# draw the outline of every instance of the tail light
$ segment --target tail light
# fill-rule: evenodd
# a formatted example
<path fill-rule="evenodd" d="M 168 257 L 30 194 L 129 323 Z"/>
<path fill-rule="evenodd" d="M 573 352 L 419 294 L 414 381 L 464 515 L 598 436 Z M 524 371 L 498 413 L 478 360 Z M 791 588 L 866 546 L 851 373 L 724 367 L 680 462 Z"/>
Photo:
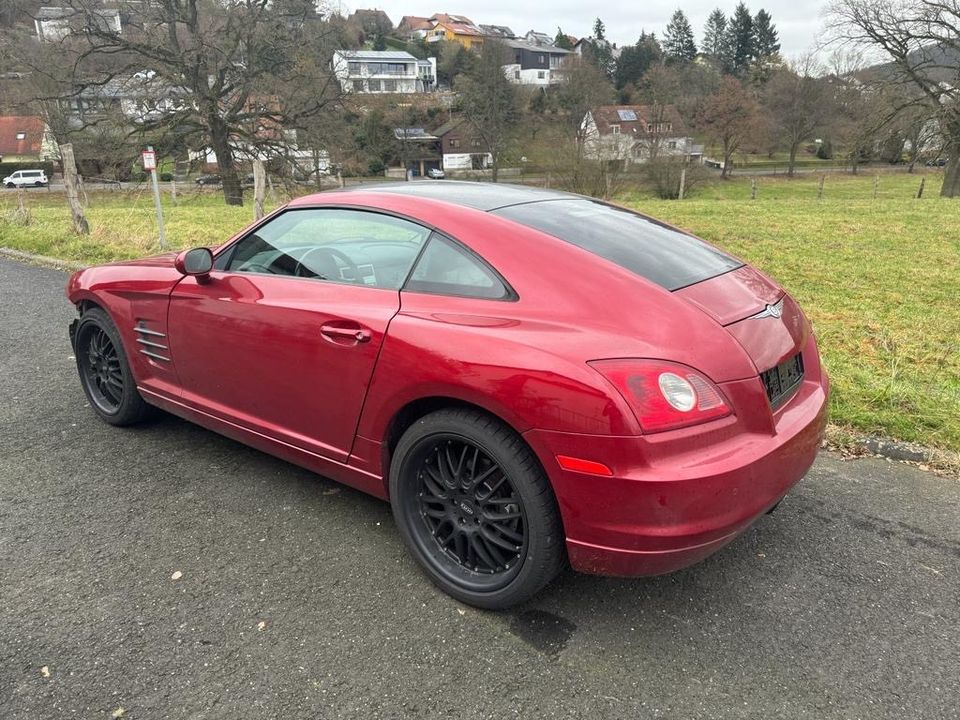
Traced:
<path fill-rule="evenodd" d="M 620 393 L 630 406 L 644 432 L 657 432 L 689 426 L 724 417 L 732 412 L 719 388 L 702 374 L 684 365 L 664 361 L 640 359 L 593 360 L 589 364 L 606 378 Z"/>

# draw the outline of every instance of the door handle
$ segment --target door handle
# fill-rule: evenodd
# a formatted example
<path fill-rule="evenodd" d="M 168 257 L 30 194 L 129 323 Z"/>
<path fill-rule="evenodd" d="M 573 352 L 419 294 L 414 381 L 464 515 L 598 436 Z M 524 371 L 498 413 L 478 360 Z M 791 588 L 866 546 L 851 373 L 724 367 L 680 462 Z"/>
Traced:
<path fill-rule="evenodd" d="M 358 343 L 364 343 L 370 341 L 372 337 L 370 331 L 360 328 L 343 327 L 332 325 L 323 325 L 321 328 L 321 334 L 327 338 L 336 342 L 346 340 L 352 340 Z"/>

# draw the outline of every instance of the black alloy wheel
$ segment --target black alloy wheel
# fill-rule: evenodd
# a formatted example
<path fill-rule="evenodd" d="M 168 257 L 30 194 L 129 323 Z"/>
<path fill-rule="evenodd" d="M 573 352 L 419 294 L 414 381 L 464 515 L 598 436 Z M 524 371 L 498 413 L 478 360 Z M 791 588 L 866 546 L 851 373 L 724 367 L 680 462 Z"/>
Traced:
<path fill-rule="evenodd" d="M 527 549 L 527 526 L 523 504 L 504 469 L 475 443 L 458 435 L 437 435 L 422 446 L 417 454 L 420 459 L 418 501 L 421 523 L 419 527 L 425 539 L 429 536 L 455 565 L 451 570 L 455 575 L 481 587 L 496 587 L 504 585 L 518 569 Z"/>
<path fill-rule="evenodd" d="M 79 349 L 77 359 L 80 364 L 82 380 L 89 396 L 102 412 L 114 415 L 122 405 L 124 390 L 123 373 L 118 352 L 112 341 L 103 328 L 91 325 L 88 330 L 80 336 L 78 344 Z"/>
<path fill-rule="evenodd" d="M 109 424 L 120 426 L 133 424 L 147 418 L 153 409 L 144 401 L 136 387 L 118 331 L 105 311 L 97 307 L 91 307 L 85 311 L 77 323 L 74 335 L 74 350 L 82 387 L 86 396 L 97 415 Z"/>
<path fill-rule="evenodd" d="M 416 422 L 402 437 L 394 453 L 390 471 L 390 491 L 394 515 L 405 543 L 433 581 L 451 596 L 478 607 L 500 609 L 522 602 L 540 590 L 556 576 L 565 561 L 562 527 L 552 490 L 535 456 L 518 435 L 493 417 L 466 408 L 437 411 Z"/>

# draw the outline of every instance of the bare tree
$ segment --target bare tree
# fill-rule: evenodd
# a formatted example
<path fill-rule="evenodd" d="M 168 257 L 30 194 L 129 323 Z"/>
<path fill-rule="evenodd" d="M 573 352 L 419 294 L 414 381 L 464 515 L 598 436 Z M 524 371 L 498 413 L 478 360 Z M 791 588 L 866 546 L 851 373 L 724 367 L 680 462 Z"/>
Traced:
<path fill-rule="evenodd" d="M 723 78 L 717 92 L 708 97 L 703 109 L 700 125 L 710 140 L 722 147 L 723 161 L 721 177 L 726 178 L 729 174 L 732 157 L 748 139 L 756 142 L 758 135 L 764 132 L 766 125 L 760 105 L 736 77 L 728 75 Z"/>
<path fill-rule="evenodd" d="M 829 28 L 834 41 L 882 51 L 891 61 L 889 65 L 880 69 L 891 83 L 915 88 L 935 113 L 943 135 L 948 162 L 941 191 L 941 196 L 952 197 L 960 196 L 960 5 L 954 0 L 834 0 L 829 9 Z"/>
<path fill-rule="evenodd" d="M 492 181 L 497 182 L 500 165 L 510 143 L 518 113 L 516 88 L 507 78 L 503 70 L 506 54 L 503 44 L 488 39 L 484 44 L 479 58 L 458 83 L 465 115 L 492 158 Z"/>
<path fill-rule="evenodd" d="M 329 66 L 330 49 L 325 42 L 332 34 L 317 14 L 313 0 L 163 0 L 145 3 L 122 0 L 117 4 L 125 22 L 121 29 L 103 20 L 103 5 L 97 0 L 59 0 L 69 13 L 62 39 L 38 50 L 24 44 L 20 62 L 53 91 L 34 99 L 62 103 L 95 93 L 124 78 L 142 78 L 151 90 L 139 99 L 149 107 L 132 121 L 131 134 L 146 135 L 198 149 L 209 147 L 215 153 L 227 204 L 242 204 L 243 196 L 237 168 L 237 154 L 261 155 L 271 147 L 281 148 L 289 143 L 287 133 L 338 102 L 341 89 Z"/>
<path fill-rule="evenodd" d="M 825 126 L 831 114 L 832 99 L 829 86 L 823 78 L 816 76 L 819 69 L 811 57 L 806 57 L 796 63 L 776 69 L 765 87 L 764 103 L 771 115 L 774 131 L 789 154 L 788 175 L 794 175 L 798 151 L 803 143 L 813 139 L 815 134 Z"/>

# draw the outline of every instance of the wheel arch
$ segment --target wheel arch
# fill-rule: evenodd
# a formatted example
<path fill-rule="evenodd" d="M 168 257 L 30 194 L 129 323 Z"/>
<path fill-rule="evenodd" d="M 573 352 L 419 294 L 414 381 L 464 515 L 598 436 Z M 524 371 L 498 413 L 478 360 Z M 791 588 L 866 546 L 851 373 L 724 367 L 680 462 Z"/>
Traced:
<path fill-rule="evenodd" d="M 547 480 L 552 484 L 541 457 L 523 436 L 523 432 L 500 414 L 474 402 L 450 395 L 428 395 L 408 401 L 393 414 L 386 426 L 381 445 L 384 490 L 388 498 L 389 493 L 390 467 L 396 447 L 404 433 L 420 419 L 439 410 L 452 409 L 462 409 L 471 410 L 487 416 L 501 423 L 512 431 L 523 444 L 529 449 Z"/>

